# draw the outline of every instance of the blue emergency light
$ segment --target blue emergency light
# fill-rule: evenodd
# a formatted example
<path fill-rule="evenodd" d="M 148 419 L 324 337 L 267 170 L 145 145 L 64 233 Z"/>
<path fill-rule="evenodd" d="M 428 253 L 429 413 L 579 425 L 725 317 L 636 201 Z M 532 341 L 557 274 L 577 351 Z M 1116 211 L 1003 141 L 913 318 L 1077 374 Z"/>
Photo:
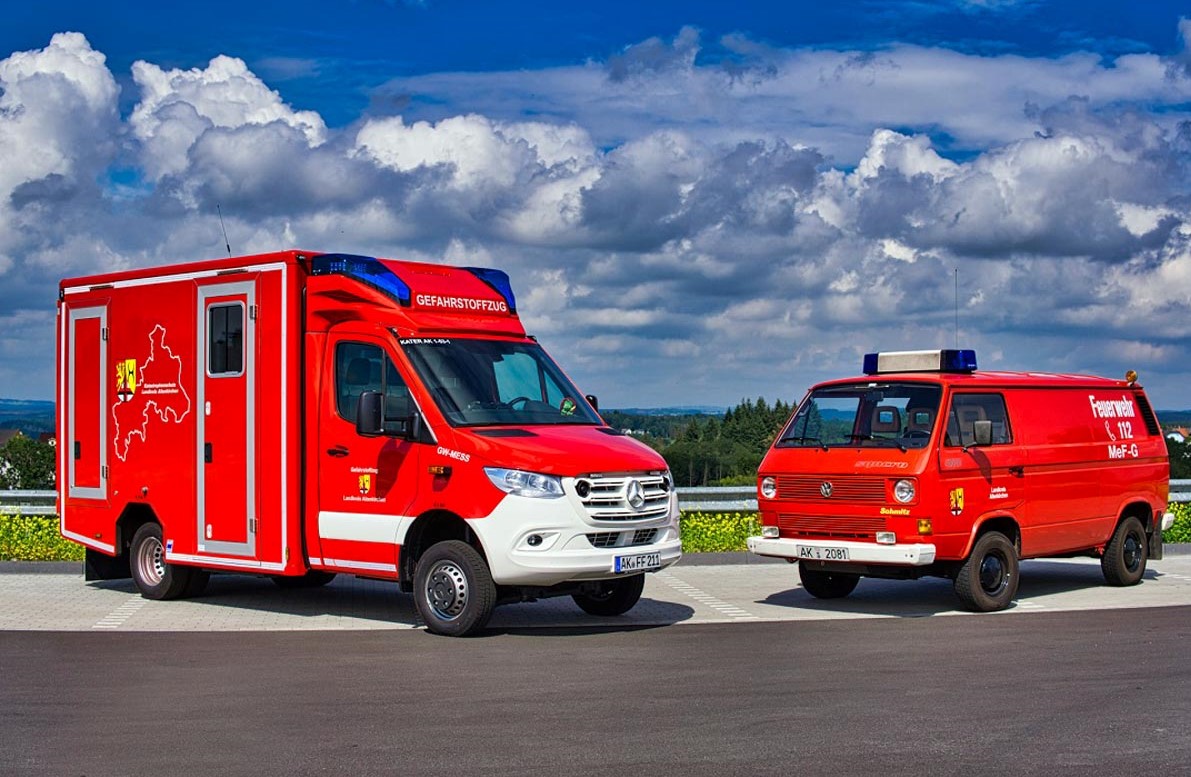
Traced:
<path fill-rule="evenodd" d="M 863 372 L 867 375 L 902 372 L 946 372 L 969 373 L 977 369 L 976 351 L 969 349 L 943 349 L 941 350 L 890 352 L 865 354 L 863 362 Z"/>
<path fill-rule="evenodd" d="M 403 306 L 409 307 L 411 300 L 411 289 L 407 284 L 376 258 L 349 254 L 323 254 L 311 258 L 311 274 L 317 275 L 339 274 L 356 279 L 379 290 L 397 301 Z"/>
<path fill-rule="evenodd" d="M 471 267 L 464 268 L 475 275 L 504 298 L 511 313 L 516 313 L 516 303 L 509 276 L 503 271 L 489 268 Z"/>

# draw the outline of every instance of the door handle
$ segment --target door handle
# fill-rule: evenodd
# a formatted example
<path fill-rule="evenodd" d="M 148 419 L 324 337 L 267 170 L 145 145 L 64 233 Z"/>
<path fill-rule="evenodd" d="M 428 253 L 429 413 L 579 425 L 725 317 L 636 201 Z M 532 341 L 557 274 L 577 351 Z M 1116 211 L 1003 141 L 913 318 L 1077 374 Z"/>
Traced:
<path fill-rule="evenodd" d="M 349 454 L 349 450 L 343 446 L 338 445 L 331 448 L 327 449 L 327 454 L 338 458 L 345 457 Z"/>
<path fill-rule="evenodd" d="M 1024 474 L 1024 466 L 1010 466 L 1007 471 L 1012 475 L 1018 477 L 1022 477 Z"/>

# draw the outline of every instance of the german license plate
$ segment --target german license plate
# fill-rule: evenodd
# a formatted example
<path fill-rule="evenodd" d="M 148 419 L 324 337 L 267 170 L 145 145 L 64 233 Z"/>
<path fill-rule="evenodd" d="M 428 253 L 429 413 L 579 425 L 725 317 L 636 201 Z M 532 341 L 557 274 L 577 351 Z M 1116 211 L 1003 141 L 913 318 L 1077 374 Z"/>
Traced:
<path fill-rule="evenodd" d="M 833 561 L 845 561 L 849 560 L 849 553 L 847 548 L 841 547 L 826 547 L 798 545 L 796 547 L 798 559 Z"/>
<path fill-rule="evenodd" d="M 626 556 L 616 556 L 613 570 L 616 573 L 622 573 L 642 571 L 661 567 L 660 554 L 656 553 L 641 554 Z"/>

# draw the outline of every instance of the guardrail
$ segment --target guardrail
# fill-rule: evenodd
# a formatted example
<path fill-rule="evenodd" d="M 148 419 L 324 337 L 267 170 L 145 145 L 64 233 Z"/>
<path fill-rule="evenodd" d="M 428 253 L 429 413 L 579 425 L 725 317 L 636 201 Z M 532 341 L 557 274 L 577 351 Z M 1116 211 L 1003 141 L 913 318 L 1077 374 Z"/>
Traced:
<path fill-rule="evenodd" d="M 677 489 L 681 510 L 755 511 L 757 507 L 755 486 L 731 486 L 727 487 L 681 487 Z M 0 514 L 55 515 L 56 492 L 51 490 L 0 490 Z M 1191 479 L 1170 480 L 1171 492 L 1169 496 L 1169 502 L 1191 502 Z"/>
<path fill-rule="evenodd" d="M 57 493 L 52 490 L 0 490 L 0 514 L 13 515 L 36 515 L 51 516 L 57 514 L 55 501 Z"/>

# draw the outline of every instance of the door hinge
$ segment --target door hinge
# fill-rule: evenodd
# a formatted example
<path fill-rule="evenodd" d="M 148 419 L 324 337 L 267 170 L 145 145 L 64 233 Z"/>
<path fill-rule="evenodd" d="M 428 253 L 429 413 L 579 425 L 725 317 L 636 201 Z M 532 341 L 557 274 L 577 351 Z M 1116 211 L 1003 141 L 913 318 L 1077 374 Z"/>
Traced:
<path fill-rule="evenodd" d="M 258 306 L 254 304 L 249 306 L 249 316 L 251 320 L 257 320 Z"/>
<path fill-rule="evenodd" d="M 109 338 L 109 330 L 106 326 L 101 329 L 101 340 L 106 342 Z"/>
<path fill-rule="evenodd" d="M 107 465 L 103 465 L 101 468 L 101 477 L 105 479 L 109 478 L 109 469 Z"/>
<path fill-rule="evenodd" d="M 249 532 L 255 534 L 258 530 L 258 519 L 252 517 L 249 521 Z"/>

